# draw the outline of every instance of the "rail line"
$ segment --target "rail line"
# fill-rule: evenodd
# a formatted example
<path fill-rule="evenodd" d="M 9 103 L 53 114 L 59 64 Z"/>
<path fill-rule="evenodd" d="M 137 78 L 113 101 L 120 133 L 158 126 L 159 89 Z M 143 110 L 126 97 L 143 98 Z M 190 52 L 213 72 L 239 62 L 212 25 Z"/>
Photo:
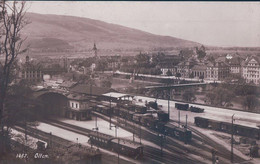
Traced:
<path fill-rule="evenodd" d="M 188 126 L 188 130 L 189 129 L 193 132 L 197 134 L 199 137 L 203 138 L 203 139 L 205 142 L 206 143 L 212 147 L 216 150 L 217 150 L 217 155 L 222 157 L 226 159 L 229 159 L 230 157 L 230 151 L 229 151 L 224 147 L 215 141 L 210 138 L 206 136 L 202 133 L 194 128 L 193 128 L 190 126 Z M 234 155 L 234 162 L 240 163 L 241 162 L 245 162 L 246 160 L 240 157 L 235 154 Z"/>

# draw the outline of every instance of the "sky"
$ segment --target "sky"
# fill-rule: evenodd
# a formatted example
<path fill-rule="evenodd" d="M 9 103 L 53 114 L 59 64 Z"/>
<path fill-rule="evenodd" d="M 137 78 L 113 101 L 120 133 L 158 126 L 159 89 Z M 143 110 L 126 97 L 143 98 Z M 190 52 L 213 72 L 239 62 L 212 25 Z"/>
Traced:
<path fill-rule="evenodd" d="M 66 15 L 84 17 L 121 25 L 160 35 L 171 36 L 179 38 L 198 42 L 206 45 L 215 46 L 222 46 L 226 47 L 230 46 L 249 47 L 260 47 L 260 2 L 172 2 L 168 1 L 162 2 L 131 2 L 81 1 L 55 1 L 35 1 L 33 2 L 28 2 L 28 12 L 47 14 Z"/>

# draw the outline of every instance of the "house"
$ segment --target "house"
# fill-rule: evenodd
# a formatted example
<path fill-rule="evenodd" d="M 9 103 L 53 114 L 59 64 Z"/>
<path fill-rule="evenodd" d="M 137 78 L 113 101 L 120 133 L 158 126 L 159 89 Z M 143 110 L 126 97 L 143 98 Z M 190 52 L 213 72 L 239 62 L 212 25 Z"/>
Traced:
<path fill-rule="evenodd" d="M 108 68 L 113 70 L 114 69 L 119 69 L 121 64 L 121 56 L 117 55 L 113 56 L 109 56 L 107 59 L 107 62 Z"/>
<path fill-rule="evenodd" d="M 177 74 L 176 73 L 176 67 L 172 64 L 174 63 L 168 62 L 163 62 L 162 64 L 162 62 L 158 64 L 157 67 L 160 68 L 160 69 L 162 73 L 162 75 L 165 75 L 166 76 L 168 71 L 170 71 L 172 74 L 173 75 Z"/>
<path fill-rule="evenodd" d="M 222 80 L 229 76 L 230 71 L 229 66 L 229 65 L 224 62 L 213 62 L 215 63 L 210 62 L 207 64 L 206 73 L 206 78 L 204 79 L 211 80 Z"/>
<path fill-rule="evenodd" d="M 260 84 L 260 58 L 256 56 L 250 56 L 250 57 L 246 59 L 242 66 L 242 76 L 246 81 L 248 83 L 253 82 L 255 84 Z"/>

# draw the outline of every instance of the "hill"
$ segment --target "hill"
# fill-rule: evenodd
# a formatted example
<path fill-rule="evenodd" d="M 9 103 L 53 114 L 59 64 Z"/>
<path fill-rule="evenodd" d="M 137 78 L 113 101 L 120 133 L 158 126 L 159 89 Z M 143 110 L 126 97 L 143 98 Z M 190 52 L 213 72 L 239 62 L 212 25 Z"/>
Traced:
<path fill-rule="evenodd" d="M 192 47 L 200 45 L 199 43 L 194 42 L 168 36 L 164 36 L 156 35 L 142 31 L 118 25 L 104 22 L 87 18 L 69 16 L 53 15 L 46 15 L 31 13 L 26 13 L 26 17 L 30 23 L 24 28 L 23 32 L 23 36 L 27 36 L 26 45 L 30 44 L 31 49 L 35 51 L 52 51 L 75 50 L 84 52 L 85 51 L 89 51 L 93 48 L 93 43 L 96 42 L 98 49 L 107 50 L 112 52 L 116 50 L 122 51 L 123 50 L 129 51 L 134 50 L 149 50 L 161 48 Z"/>

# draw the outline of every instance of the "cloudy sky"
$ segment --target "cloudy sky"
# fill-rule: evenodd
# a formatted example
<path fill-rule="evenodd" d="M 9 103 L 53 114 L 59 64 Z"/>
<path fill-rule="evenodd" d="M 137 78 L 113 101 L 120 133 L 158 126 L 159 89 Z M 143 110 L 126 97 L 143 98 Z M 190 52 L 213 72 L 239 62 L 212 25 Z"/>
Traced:
<path fill-rule="evenodd" d="M 52 14 L 77 16 L 100 20 L 110 23 L 118 24 L 129 27 L 138 29 L 156 34 L 176 37 L 193 41 L 208 45 L 219 46 L 243 46 L 260 47 L 260 2 L 86 2 L 82 1 L 56 2 L 46 2 L 28 2 L 28 11 L 43 14 Z"/>

